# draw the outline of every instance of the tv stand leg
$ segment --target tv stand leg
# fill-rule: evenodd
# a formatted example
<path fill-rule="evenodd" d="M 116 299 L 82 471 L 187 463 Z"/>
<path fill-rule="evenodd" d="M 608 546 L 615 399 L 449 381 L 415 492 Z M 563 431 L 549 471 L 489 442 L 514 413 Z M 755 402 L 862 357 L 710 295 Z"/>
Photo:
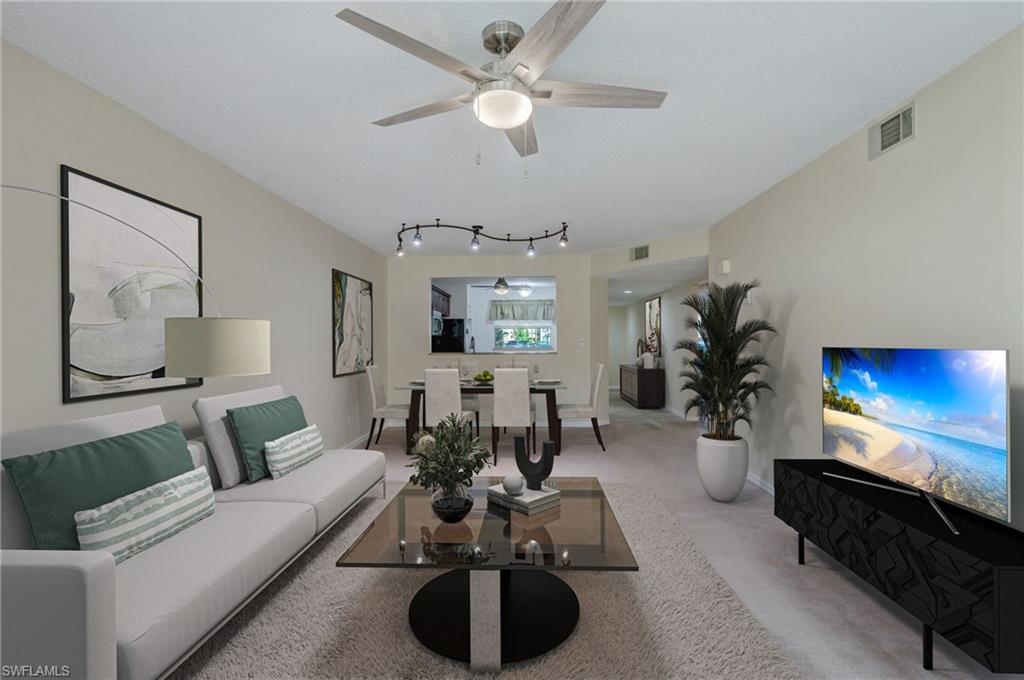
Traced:
<path fill-rule="evenodd" d="M 922 624 L 922 665 L 925 670 L 933 670 L 933 630 L 931 626 L 927 624 Z"/>
<path fill-rule="evenodd" d="M 798 564 L 802 565 L 805 564 L 805 540 L 803 534 L 798 534 Z"/>

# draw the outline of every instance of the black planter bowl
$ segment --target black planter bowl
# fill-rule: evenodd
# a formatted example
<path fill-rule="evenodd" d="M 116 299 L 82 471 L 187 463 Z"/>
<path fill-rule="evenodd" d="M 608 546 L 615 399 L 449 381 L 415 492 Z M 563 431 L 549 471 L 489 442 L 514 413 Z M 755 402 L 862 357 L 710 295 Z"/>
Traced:
<path fill-rule="evenodd" d="M 435 515 L 444 522 L 452 524 L 460 522 L 469 514 L 473 507 L 473 499 L 471 498 L 454 497 L 456 498 L 447 498 L 431 502 L 431 506 Z"/>

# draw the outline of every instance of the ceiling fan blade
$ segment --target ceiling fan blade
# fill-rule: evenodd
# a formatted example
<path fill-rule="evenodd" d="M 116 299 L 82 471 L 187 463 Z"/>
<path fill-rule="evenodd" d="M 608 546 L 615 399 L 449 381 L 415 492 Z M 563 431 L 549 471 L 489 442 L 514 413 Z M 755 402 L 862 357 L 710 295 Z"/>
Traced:
<path fill-rule="evenodd" d="M 472 94 L 466 94 L 434 102 L 372 122 L 376 126 L 386 127 L 443 113 L 464 106 L 472 101 Z"/>
<path fill-rule="evenodd" d="M 537 105 L 576 107 L 631 108 L 659 108 L 668 93 L 659 91 L 625 87 L 596 84 L 543 80 L 538 80 L 533 85 L 533 102 Z"/>
<path fill-rule="evenodd" d="M 536 135 L 531 117 L 527 122 L 518 127 L 505 130 L 507 136 L 509 140 L 516 149 L 520 156 L 529 156 L 538 152 L 538 147 Z"/>
<path fill-rule="evenodd" d="M 495 79 L 493 75 L 463 62 L 415 39 L 349 9 L 344 9 L 335 16 L 340 19 L 406 52 L 468 81 L 473 83 L 484 82 Z"/>
<path fill-rule="evenodd" d="M 547 69 L 580 32 L 601 7 L 605 0 L 558 0 L 531 29 L 504 59 L 509 71 L 528 86 L 538 80 Z"/>

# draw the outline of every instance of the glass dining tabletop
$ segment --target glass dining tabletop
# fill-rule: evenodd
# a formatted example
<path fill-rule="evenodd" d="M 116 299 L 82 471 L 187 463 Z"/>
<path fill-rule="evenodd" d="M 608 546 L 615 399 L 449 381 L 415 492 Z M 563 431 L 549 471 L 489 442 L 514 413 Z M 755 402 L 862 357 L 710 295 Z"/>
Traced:
<path fill-rule="evenodd" d="M 564 381 L 558 380 L 551 380 L 539 379 L 530 381 L 530 388 L 533 390 L 562 390 L 567 389 L 567 385 Z M 463 389 L 493 389 L 493 382 L 481 382 L 470 380 L 461 380 L 460 383 Z M 395 386 L 396 390 L 425 390 L 425 383 L 422 381 L 412 381 Z"/>
<path fill-rule="evenodd" d="M 529 516 L 488 503 L 487 487 L 502 483 L 502 477 L 477 477 L 472 487 L 473 509 L 463 521 L 453 524 L 444 523 L 431 511 L 430 491 L 408 482 L 337 562 L 338 567 L 480 569 L 590 570 L 637 571 L 638 565 L 601 485 L 595 477 L 552 477 L 544 485 L 560 490 L 561 500 L 556 508 Z"/>

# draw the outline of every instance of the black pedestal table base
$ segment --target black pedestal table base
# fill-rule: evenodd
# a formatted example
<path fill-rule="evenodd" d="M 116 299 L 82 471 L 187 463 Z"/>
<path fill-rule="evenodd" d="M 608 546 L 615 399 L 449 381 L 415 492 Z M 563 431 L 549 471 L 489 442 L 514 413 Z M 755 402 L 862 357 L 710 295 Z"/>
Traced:
<path fill-rule="evenodd" d="M 579 602 L 571 587 L 555 575 L 541 570 L 501 570 L 500 611 L 496 608 L 492 615 L 501 617 L 501 664 L 525 660 L 547 652 L 564 642 L 574 631 L 579 618 Z M 470 663 L 470 570 L 459 569 L 444 573 L 424 585 L 413 598 L 409 608 L 409 620 L 412 631 L 424 646 L 443 656 Z"/>

